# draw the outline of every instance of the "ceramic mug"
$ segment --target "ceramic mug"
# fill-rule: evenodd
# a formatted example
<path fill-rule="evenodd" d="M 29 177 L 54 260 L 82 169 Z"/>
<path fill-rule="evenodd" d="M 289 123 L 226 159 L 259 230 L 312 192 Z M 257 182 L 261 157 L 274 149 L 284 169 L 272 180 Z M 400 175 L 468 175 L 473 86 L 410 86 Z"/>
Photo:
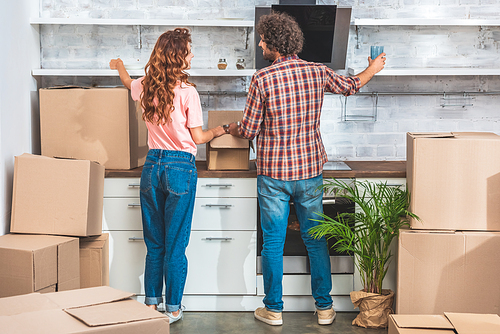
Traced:
<path fill-rule="evenodd" d="M 372 60 L 374 59 L 380 54 L 384 52 L 384 46 L 371 46 L 370 51 L 370 56 Z"/>

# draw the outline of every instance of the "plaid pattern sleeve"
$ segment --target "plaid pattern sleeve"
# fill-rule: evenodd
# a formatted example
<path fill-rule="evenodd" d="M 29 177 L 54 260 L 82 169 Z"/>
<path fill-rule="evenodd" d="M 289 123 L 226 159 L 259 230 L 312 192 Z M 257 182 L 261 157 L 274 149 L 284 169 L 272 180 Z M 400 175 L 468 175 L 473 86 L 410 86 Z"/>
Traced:
<path fill-rule="evenodd" d="M 320 132 L 320 118 L 324 95 L 324 91 L 347 95 L 356 93 L 359 88 L 359 79 L 355 77 L 346 77 L 338 75 L 332 70 L 321 64 L 307 62 L 300 59 L 296 56 L 278 58 L 272 65 L 258 71 L 253 75 L 250 85 L 243 117 L 240 127 L 240 135 L 245 138 L 252 139 L 257 136 L 257 174 L 287 181 L 308 179 L 322 174 L 323 166 L 327 159 Z"/>

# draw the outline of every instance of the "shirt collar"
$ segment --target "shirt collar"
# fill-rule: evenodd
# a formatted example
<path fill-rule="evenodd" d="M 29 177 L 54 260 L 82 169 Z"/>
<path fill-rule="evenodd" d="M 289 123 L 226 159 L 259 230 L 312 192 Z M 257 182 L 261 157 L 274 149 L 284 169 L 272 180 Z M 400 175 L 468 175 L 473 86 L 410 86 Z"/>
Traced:
<path fill-rule="evenodd" d="M 275 64 L 289 60 L 297 60 L 300 58 L 296 55 L 293 55 L 289 56 L 281 56 L 276 59 L 272 64 L 274 65 Z"/>

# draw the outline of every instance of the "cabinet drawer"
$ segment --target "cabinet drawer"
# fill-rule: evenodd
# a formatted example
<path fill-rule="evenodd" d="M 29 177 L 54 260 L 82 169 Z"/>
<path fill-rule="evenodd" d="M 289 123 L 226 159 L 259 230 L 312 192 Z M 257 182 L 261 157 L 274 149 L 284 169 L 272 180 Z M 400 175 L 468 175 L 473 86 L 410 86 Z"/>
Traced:
<path fill-rule="evenodd" d="M 142 231 L 142 221 L 140 203 L 139 198 L 103 198 L 103 230 L 131 230 Z"/>
<path fill-rule="evenodd" d="M 257 197 L 257 184 L 255 178 L 198 178 L 196 197 Z"/>
<path fill-rule="evenodd" d="M 257 214 L 257 198 L 196 198 L 192 227 L 193 230 L 256 230 Z"/>
<path fill-rule="evenodd" d="M 256 232 L 248 231 L 192 231 L 187 251 L 188 263 L 188 275 L 185 288 L 185 294 L 223 294 L 256 295 Z"/>
<path fill-rule="evenodd" d="M 143 285 L 146 248 L 143 239 L 142 231 L 109 231 L 110 238 L 109 251 L 109 260 L 110 268 L 109 272 L 110 280 L 110 286 L 117 289 L 138 294 L 144 294 L 144 285 Z"/>
<path fill-rule="evenodd" d="M 291 296 L 294 295 L 298 296 L 303 295 L 309 296 L 312 294 L 311 287 L 310 275 L 283 275 L 283 295 L 287 295 Z M 330 292 L 331 295 L 350 295 L 350 292 L 353 291 L 353 274 L 332 274 L 332 289 Z M 264 295 L 263 276 L 258 274 L 257 279 L 257 295 Z"/>
<path fill-rule="evenodd" d="M 140 194 L 140 178 L 105 178 L 104 185 L 104 197 L 135 197 L 139 198 Z"/>

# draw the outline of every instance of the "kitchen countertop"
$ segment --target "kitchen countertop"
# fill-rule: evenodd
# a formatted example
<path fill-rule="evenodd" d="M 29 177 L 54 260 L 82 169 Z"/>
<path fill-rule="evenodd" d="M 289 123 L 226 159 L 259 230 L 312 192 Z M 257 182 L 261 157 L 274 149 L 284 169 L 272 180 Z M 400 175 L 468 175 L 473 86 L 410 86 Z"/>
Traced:
<path fill-rule="evenodd" d="M 406 178 L 406 161 L 344 161 L 352 170 L 326 170 L 322 173 L 325 178 Z M 255 164 L 252 160 L 250 163 L 251 169 L 247 171 L 211 171 L 207 170 L 206 161 L 197 161 L 198 177 L 201 178 L 256 178 L 257 174 Z M 105 177 L 112 178 L 124 178 L 128 177 L 133 178 L 141 177 L 142 167 L 138 167 L 130 170 L 105 170 Z"/>

